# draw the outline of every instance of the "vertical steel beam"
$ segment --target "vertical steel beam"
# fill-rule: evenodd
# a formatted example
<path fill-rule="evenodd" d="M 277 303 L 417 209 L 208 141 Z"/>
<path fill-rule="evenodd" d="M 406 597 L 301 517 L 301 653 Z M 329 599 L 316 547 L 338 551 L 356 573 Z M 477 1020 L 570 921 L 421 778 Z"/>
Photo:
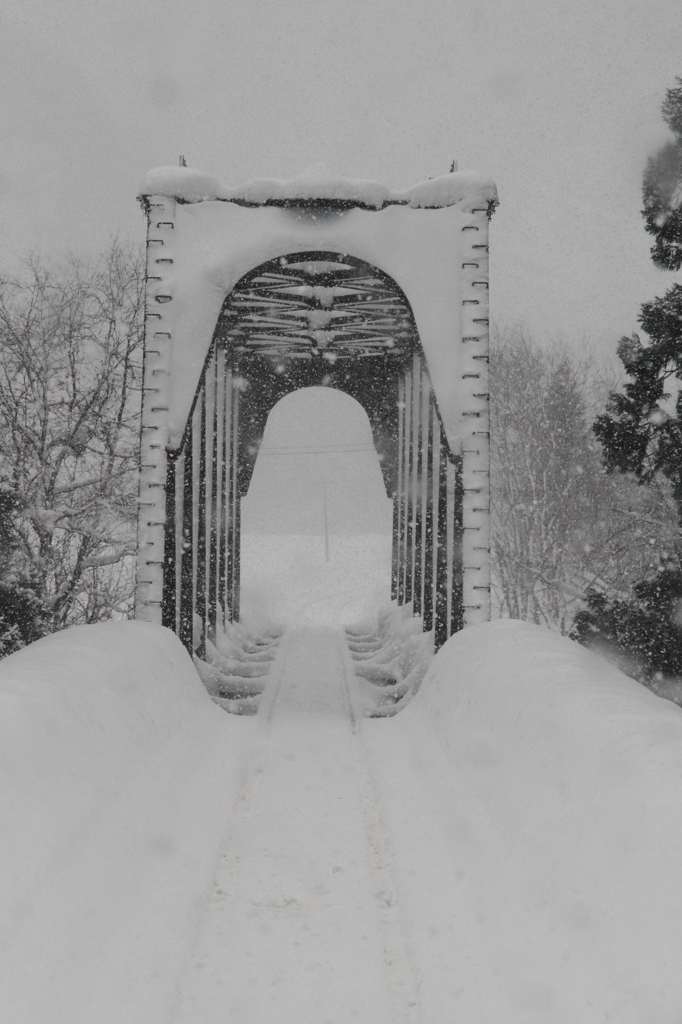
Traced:
<path fill-rule="evenodd" d="M 398 520 L 396 541 L 397 547 L 395 558 L 395 564 L 397 579 L 397 601 L 399 605 L 403 605 L 405 592 L 404 586 L 405 580 L 404 570 L 405 558 L 405 436 L 406 410 L 406 379 L 404 374 L 399 377 L 398 404 L 398 444 L 397 448 L 398 470 L 397 500 Z"/>
<path fill-rule="evenodd" d="M 453 497 L 451 513 L 452 521 L 452 543 L 450 569 L 451 580 L 450 589 L 450 635 L 464 628 L 463 585 L 463 536 L 462 521 L 463 499 L 462 474 L 462 462 L 461 457 L 457 457 L 451 462 L 452 486 Z"/>
<path fill-rule="evenodd" d="M 236 367 L 235 379 L 236 385 L 233 389 L 233 416 L 232 423 L 233 445 L 232 478 L 232 507 L 231 511 L 232 527 L 232 544 L 231 615 L 232 621 L 239 621 L 240 611 L 240 590 L 241 520 L 240 514 L 241 508 L 241 500 L 239 490 L 239 466 L 241 455 L 240 423 L 239 418 L 241 385 L 242 379 Z"/>
<path fill-rule="evenodd" d="M 232 400 L 233 386 L 232 359 L 226 353 L 224 375 L 223 443 L 224 461 L 222 492 L 222 503 L 223 511 L 220 547 L 220 561 L 218 573 L 219 599 L 223 614 L 223 623 L 230 620 L 231 614 L 230 595 L 228 585 L 231 561 L 230 551 L 231 537 L 231 492 L 233 451 L 232 446 Z"/>
<path fill-rule="evenodd" d="M 411 603 L 414 614 L 415 588 L 416 523 L 417 509 L 417 481 L 419 414 L 421 369 L 418 352 L 414 352 L 412 361 L 411 382 L 411 394 L 408 455 L 409 459 L 409 467 L 407 483 L 408 489 L 408 540 L 406 578 L 406 602 Z"/>
<path fill-rule="evenodd" d="M 214 643 L 216 636 L 216 591 L 217 539 L 216 519 L 217 509 L 217 426 L 216 422 L 217 408 L 217 355 L 214 347 L 206 373 L 206 560 L 206 635 Z"/>
<path fill-rule="evenodd" d="M 225 614 L 228 621 L 233 621 L 232 601 L 233 597 L 233 553 L 234 535 L 233 496 L 235 477 L 235 466 L 237 455 L 233 426 L 234 422 L 235 388 L 234 375 L 231 371 L 228 382 L 229 398 L 226 390 L 226 427 L 229 437 L 227 444 L 228 458 L 226 476 L 226 537 L 225 560 Z"/>
<path fill-rule="evenodd" d="M 437 420 L 437 443 L 434 454 L 437 470 L 434 474 L 434 491 L 437 495 L 434 505 L 434 514 L 436 522 L 435 561 L 435 645 L 438 650 L 448 638 L 448 567 L 447 548 L 448 534 L 447 495 L 447 447 L 445 437 L 439 420 Z"/>
<path fill-rule="evenodd" d="M 429 401 L 425 403 L 426 421 L 426 444 L 425 448 L 426 468 L 424 475 L 424 558 L 423 579 L 424 583 L 423 614 L 424 631 L 429 632 L 433 629 L 434 597 L 434 545 L 435 541 L 434 528 L 434 431 L 435 403 L 432 391 L 429 390 Z"/>
<path fill-rule="evenodd" d="M 225 350 L 221 347 L 216 350 L 216 393 L 214 430 L 215 436 L 215 450 L 214 465 L 215 469 L 214 488 L 214 510 L 212 544 L 212 575 L 213 579 L 212 600 L 215 611 L 215 631 L 224 626 L 220 575 L 221 571 L 225 508 L 224 503 L 225 441 L 224 419 L 225 411 Z"/>
<path fill-rule="evenodd" d="M 193 508 L 194 450 L 192 420 L 190 420 L 189 429 L 185 441 L 183 465 L 182 526 L 182 549 L 180 595 L 179 638 L 191 656 L 193 652 L 193 614 L 194 610 L 193 589 L 193 537 L 194 525 Z"/>
<path fill-rule="evenodd" d="M 197 650 L 197 639 L 200 645 L 203 638 L 203 627 L 198 638 L 197 607 L 198 603 L 199 551 L 200 518 L 199 514 L 201 482 L 200 476 L 202 447 L 201 426 L 203 411 L 203 391 L 198 397 L 194 410 L 192 424 L 192 479 L 191 483 L 192 493 L 191 511 L 192 519 L 191 548 L 192 597 L 193 651 Z"/>
<path fill-rule="evenodd" d="M 411 365 L 405 376 L 405 432 L 404 437 L 405 445 L 404 480 L 405 506 L 404 535 L 404 590 L 403 603 L 410 603 L 412 599 L 412 549 L 411 545 L 412 537 L 412 508 L 411 504 L 412 494 L 412 424 L 413 420 L 412 409 L 414 387 L 412 366 Z"/>
<path fill-rule="evenodd" d="M 410 468 L 410 437 L 412 384 L 411 375 L 411 366 L 405 370 L 404 379 L 403 439 L 402 462 L 402 512 L 401 535 L 401 605 L 409 602 L 408 591 L 408 563 L 409 541 L 409 490 Z"/>
<path fill-rule="evenodd" d="M 463 350 L 462 375 L 466 397 L 462 411 L 462 489 L 463 501 L 462 524 L 463 600 L 464 620 L 467 625 L 489 620 L 490 614 L 489 392 L 488 375 L 489 332 L 488 295 L 488 211 L 483 208 L 475 208 L 466 214 L 462 230 L 462 251 L 461 294 L 462 308 L 461 331 Z"/>
<path fill-rule="evenodd" d="M 431 401 L 431 387 L 428 373 L 422 360 L 421 381 L 422 394 L 421 405 L 419 483 L 419 520 L 418 543 L 419 612 L 424 620 L 426 604 L 427 578 L 426 554 L 429 541 L 427 534 L 428 477 L 429 471 L 429 432 Z M 424 622 L 424 629 L 428 630 Z"/>
<path fill-rule="evenodd" d="M 174 630 L 180 636 L 180 616 L 182 573 L 183 543 L 184 515 L 184 501 L 185 457 L 183 448 L 176 458 L 175 481 L 175 603 L 176 610 Z"/>
<path fill-rule="evenodd" d="M 166 501 L 164 539 L 164 547 L 162 625 L 173 630 L 176 630 L 177 604 L 177 593 L 176 580 L 177 572 L 176 531 L 176 478 L 177 452 L 168 458 L 167 466 L 166 489 Z"/>
<path fill-rule="evenodd" d="M 200 658 L 205 658 L 206 618 L 206 588 L 207 580 L 206 549 L 207 531 L 206 527 L 207 505 L 207 407 L 206 378 L 200 394 L 199 404 L 200 408 L 199 427 L 198 477 L 196 483 L 196 513 L 197 521 L 196 550 L 196 581 L 195 612 L 201 622 L 196 622 L 196 627 L 200 632 L 200 639 L 195 651 Z"/>
<path fill-rule="evenodd" d="M 233 534 L 234 540 L 232 599 L 232 609 L 233 621 L 238 622 L 240 618 L 240 597 L 241 575 L 241 499 L 237 491 L 234 510 L 234 530 Z"/>
<path fill-rule="evenodd" d="M 400 563 L 401 547 L 402 474 L 403 466 L 402 448 L 403 444 L 404 388 L 404 380 L 400 377 L 397 383 L 396 395 L 397 407 L 397 444 L 396 448 L 397 468 L 395 491 L 393 495 L 392 549 L 391 599 L 401 603 Z"/>
<path fill-rule="evenodd" d="M 397 601 L 399 592 L 399 531 L 400 515 L 399 492 L 395 492 L 392 498 L 392 547 L 391 570 L 391 601 Z"/>
<path fill-rule="evenodd" d="M 452 573 L 454 538 L 454 492 L 455 486 L 453 464 L 448 452 L 448 457 L 446 463 L 446 574 L 447 582 L 446 591 L 447 595 L 446 614 L 447 627 L 446 632 L 446 638 L 450 638 L 451 632 L 450 628 L 452 608 L 453 577 Z"/>
<path fill-rule="evenodd" d="M 135 606 L 135 618 L 161 623 L 163 616 L 166 506 L 169 385 L 174 304 L 172 283 L 169 276 L 169 268 L 173 261 L 176 205 L 174 200 L 159 195 L 147 198 L 147 237 L 142 406 Z"/>
<path fill-rule="evenodd" d="M 422 579 L 422 525 L 421 506 L 422 490 L 421 483 L 422 461 L 422 390 L 423 368 L 421 351 L 417 350 L 413 356 L 413 368 L 414 390 L 412 436 L 413 451 L 412 470 L 412 592 L 413 610 L 416 615 L 422 615 L 422 597 L 421 593 Z"/>

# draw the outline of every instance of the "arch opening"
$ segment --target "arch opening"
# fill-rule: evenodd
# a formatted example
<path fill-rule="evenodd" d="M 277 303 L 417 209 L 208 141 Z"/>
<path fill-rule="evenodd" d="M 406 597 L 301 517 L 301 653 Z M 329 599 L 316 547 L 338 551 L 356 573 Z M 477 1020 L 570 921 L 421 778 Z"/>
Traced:
<path fill-rule="evenodd" d="M 311 387 L 287 394 L 271 409 L 248 491 L 242 502 L 241 559 L 241 614 L 246 623 L 258 623 L 260 618 L 284 624 L 297 623 L 336 625 L 358 621 L 389 600 L 391 589 L 392 500 L 387 496 L 367 414 L 358 402 L 343 392 L 327 387 Z"/>

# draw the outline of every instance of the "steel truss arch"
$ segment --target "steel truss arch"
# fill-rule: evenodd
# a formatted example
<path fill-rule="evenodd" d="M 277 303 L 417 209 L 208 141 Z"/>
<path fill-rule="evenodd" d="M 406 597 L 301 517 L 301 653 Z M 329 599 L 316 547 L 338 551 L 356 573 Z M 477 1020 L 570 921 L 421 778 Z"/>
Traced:
<path fill-rule="evenodd" d="M 180 448 L 168 456 L 162 623 L 176 631 L 189 651 L 203 656 L 207 637 L 212 640 L 223 621 L 239 619 L 240 561 L 240 503 L 248 488 L 268 414 L 281 397 L 301 388 L 318 385 L 340 388 L 358 401 L 368 414 L 388 495 L 393 499 L 392 599 L 410 605 L 438 646 L 463 625 L 461 573 L 462 555 L 462 502 L 461 461 L 448 446 L 409 301 L 388 275 L 351 255 L 325 251 L 287 254 L 253 269 L 240 280 L 223 304 Z"/>

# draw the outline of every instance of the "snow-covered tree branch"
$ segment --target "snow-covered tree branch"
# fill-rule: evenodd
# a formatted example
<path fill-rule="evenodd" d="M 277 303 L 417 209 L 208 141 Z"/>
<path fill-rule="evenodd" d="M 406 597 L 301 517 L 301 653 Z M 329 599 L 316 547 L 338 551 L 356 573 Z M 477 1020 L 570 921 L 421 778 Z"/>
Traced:
<path fill-rule="evenodd" d="M 534 621 L 567 632 L 589 589 L 623 595 L 652 568 L 673 555 L 677 542 L 675 507 L 669 483 L 663 479 L 641 488 L 633 477 L 606 475 L 601 463 L 601 448 L 591 431 L 592 407 L 604 399 L 595 392 L 595 366 L 567 351 L 540 347 L 520 329 L 499 332 L 493 341 L 491 359 L 491 481 L 493 522 L 492 545 L 494 591 L 500 615 Z"/>
<path fill-rule="evenodd" d="M 143 266 L 140 253 L 115 241 L 98 260 L 88 265 L 73 259 L 56 267 L 37 257 L 29 260 L 20 278 L 0 280 L 0 475 L 11 500 L 4 505 L 4 543 L 0 559 L 0 581 L 8 603 L 13 588 L 31 595 L 45 631 L 80 622 L 89 622 L 128 612 L 133 591 L 132 538 L 134 533 L 143 319 Z"/>

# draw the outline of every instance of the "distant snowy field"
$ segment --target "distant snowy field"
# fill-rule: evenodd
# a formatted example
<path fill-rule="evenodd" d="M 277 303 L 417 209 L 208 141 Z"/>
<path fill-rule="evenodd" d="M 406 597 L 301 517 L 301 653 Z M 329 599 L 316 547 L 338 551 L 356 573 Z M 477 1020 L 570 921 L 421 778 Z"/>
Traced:
<path fill-rule="evenodd" d="M 359 621 L 390 600 L 391 536 L 384 534 L 331 535 L 329 539 L 329 562 L 325 561 L 325 539 L 323 535 L 269 534 L 242 533 L 242 617 L 248 624 L 266 618 L 287 624 L 336 626 Z"/>

